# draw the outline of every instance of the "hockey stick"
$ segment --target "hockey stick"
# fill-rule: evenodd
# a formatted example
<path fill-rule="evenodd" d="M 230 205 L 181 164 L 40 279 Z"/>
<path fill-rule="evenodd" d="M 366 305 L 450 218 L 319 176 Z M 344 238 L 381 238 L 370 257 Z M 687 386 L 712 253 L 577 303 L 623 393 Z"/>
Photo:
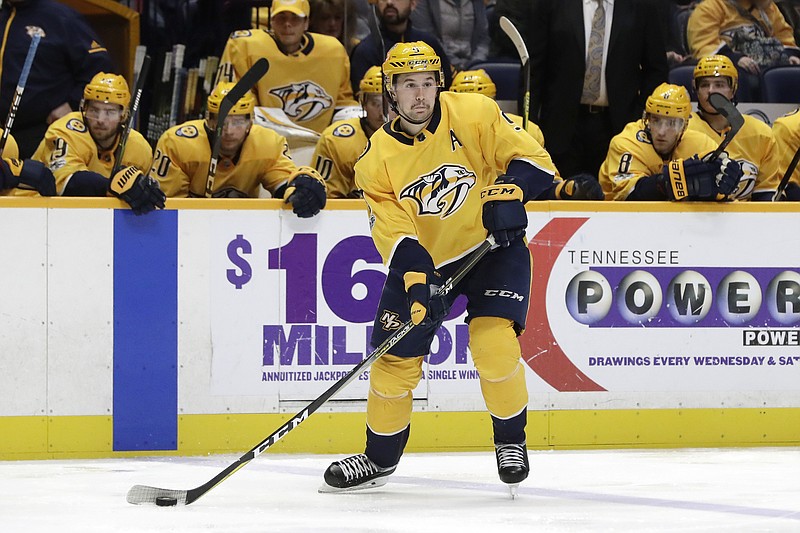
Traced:
<path fill-rule="evenodd" d="M 2 156 L 6 143 L 16 115 L 27 80 L 37 48 L 41 39 L 41 33 L 35 32 L 32 38 L 16 89 L 12 99 L 12 104 L 7 116 L 0 141 L 0 156 Z"/>
<path fill-rule="evenodd" d="M 233 107 L 267 72 L 269 68 L 269 62 L 264 58 L 260 58 L 255 62 L 221 101 L 214 133 L 214 138 L 205 191 L 205 197 L 210 198 L 212 193 L 221 144 L 225 118 Z"/>
<path fill-rule="evenodd" d="M 782 178 L 780 183 L 775 192 L 772 198 L 772 202 L 778 201 L 786 188 L 800 160 L 800 147 L 798 147 Z"/>
<path fill-rule="evenodd" d="M 383 63 L 386 57 L 385 43 L 384 43 L 380 29 L 379 18 L 377 14 L 377 0 L 368 0 L 368 2 L 371 6 L 371 20 L 374 27 L 374 32 L 371 26 L 370 31 L 380 47 L 381 59 L 379 63 L 381 70 L 381 87 L 382 109 L 383 121 L 388 123 L 388 101 L 385 94 L 385 87 L 383 67 Z"/>
<path fill-rule="evenodd" d="M 523 129 L 527 129 L 529 118 L 530 94 L 530 59 L 526 45 L 520 33 L 513 23 L 506 16 L 501 16 L 499 22 L 501 28 L 504 32 L 511 40 L 518 52 L 521 64 L 521 71 L 523 86 L 523 100 L 521 113 L 523 122 Z"/>
<path fill-rule="evenodd" d="M 322 394 L 249 451 L 204 484 L 189 490 L 177 490 L 157 488 L 151 486 L 135 485 L 127 492 L 127 501 L 132 504 L 158 504 L 162 506 L 188 505 L 197 500 L 259 455 L 271 447 L 315 412 L 333 396 L 358 377 L 360 373 L 385 354 L 415 327 L 410 320 L 405 323 L 368 356 Z M 448 294 L 467 274 L 494 245 L 494 240 L 490 235 L 467 259 L 463 265 L 437 290 L 436 295 L 440 297 Z"/>
<path fill-rule="evenodd" d="M 133 126 L 133 121 L 135 116 L 138 111 L 144 86 L 149 70 L 151 59 L 149 55 L 145 55 L 142 64 L 138 77 L 135 83 L 134 94 L 129 106 L 128 116 L 126 122 L 123 126 L 119 142 L 114 154 L 114 163 L 111 173 L 110 178 L 112 178 L 118 173 L 122 166 L 122 159 L 130 132 Z M 142 169 L 146 174 L 151 169 Z"/>
<path fill-rule="evenodd" d="M 712 160 L 717 159 L 741 128 L 744 123 L 744 118 L 734 104 L 724 96 L 718 93 L 713 93 L 709 95 L 709 102 L 719 114 L 726 118 L 730 126 L 729 130 L 720 144 L 712 153 L 708 160 Z"/>

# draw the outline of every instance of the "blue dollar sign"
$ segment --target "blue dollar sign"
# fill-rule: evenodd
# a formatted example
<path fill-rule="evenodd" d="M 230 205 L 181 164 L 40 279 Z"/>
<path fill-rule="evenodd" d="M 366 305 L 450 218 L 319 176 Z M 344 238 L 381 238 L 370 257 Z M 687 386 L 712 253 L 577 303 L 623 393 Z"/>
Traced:
<path fill-rule="evenodd" d="M 249 282 L 252 276 L 252 269 L 248 261 L 239 255 L 239 249 L 243 255 L 252 253 L 251 244 L 241 235 L 237 235 L 235 239 L 230 242 L 227 248 L 228 259 L 241 270 L 241 274 L 235 269 L 227 269 L 227 278 L 230 283 L 234 285 L 236 289 L 241 289 L 243 285 Z"/>

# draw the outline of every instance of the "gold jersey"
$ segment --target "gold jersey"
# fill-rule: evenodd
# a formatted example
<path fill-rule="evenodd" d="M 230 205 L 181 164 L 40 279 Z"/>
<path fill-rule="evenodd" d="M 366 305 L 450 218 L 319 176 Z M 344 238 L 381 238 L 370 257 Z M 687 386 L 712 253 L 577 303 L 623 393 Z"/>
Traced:
<path fill-rule="evenodd" d="M 545 142 L 543 134 L 541 130 L 537 124 L 529 119 L 526 130 L 541 146 L 545 146 Z M 513 122 L 516 126 L 522 127 L 523 123 L 522 117 L 518 115 L 509 113 L 505 113 Z"/>
<path fill-rule="evenodd" d="M 779 183 L 783 178 L 794 155 L 800 147 L 800 109 L 797 109 L 792 112 L 775 120 L 772 130 L 776 143 L 776 148 L 778 156 L 778 169 L 776 175 L 776 179 Z M 800 186 L 800 164 L 795 169 L 790 180 Z"/>
<path fill-rule="evenodd" d="M 338 40 L 330 36 L 306 32 L 300 51 L 289 55 L 281 52 L 273 36 L 264 30 L 241 30 L 233 33 L 228 40 L 221 58 L 217 81 L 234 81 L 241 77 L 258 58 L 266 57 L 270 64 L 269 70 L 256 85 L 255 90 L 258 106 L 280 108 L 295 124 L 320 132 L 331 124 L 335 109 L 359 105 L 354 99 L 350 82 L 350 63 L 345 49 Z"/>
<path fill-rule="evenodd" d="M 642 119 L 627 124 L 623 131 L 612 138 L 607 156 L 600 169 L 599 180 L 607 200 L 624 200 L 630 195 L 639 179 L 648 176 L 662 174 L 665 162 L 655 150 L 645 130 L 644 123 Z M 713 151 L 718 146 L 708 136 L 693 130 L 687 129 L 674 150 L 671 159 L 687 159 L 697 154 L 701 157 Z"/>
<path fill-rule="evenodd" d="M 57 194 L 62 196 L 69 180 L 76 171 L 91 171 L 109 177 L 114 166 L 115 160 L 114 155 L 119 139 L 107 150 L 99 149 L 84 122 L 81 112 L 77 111 L 67 114 L 50 125 L 32 158 L 48 165 L 55 177 Z M 152 148 L 138 131 L 130 130 L 120 167 L 133 166 L 146 173 L 152 162 Z M 24 194 L 30 194 L 30 191 L 20 191 Z"/>
<path fill-rule="evenodd" d="M 778 186 L 777 171 L 778 160 L 776 144 L 772 131 L 768 125 L 749 115 L 743 115 L 744 123 L 740 130 L 726 147 L 726 151 L 731 159 L 737 161 L 742 168 L 743 174 L 737 189 L 732 197 L 738 200 L 748 199 L 755 193 L 774 192 Z M 688 126 L 689 130 L 697 131 L 708 136 L 718 145 L 724 138 L 724 134 L 719 133 L 696 113 L 692 113 Z"/>
<path fill-rule="evenodd" d="M 512 160 L 522 160 L 530 165 L 532 179 L 553 183 L 555 168 L 548 153 L 528 134 L 503 115 L 494 100 L 479 94 L 442 92 L 429 124 L 418 134 L 411 136 L 399 130 L 399 118 L 385 125 L 370 138 L 367 149 L 355 166 L 355 185 L 362 190 L 368 207 L 373 240 L 385 263 L 389 265 L 396 246 L 406 237 L 417 239 L 431 256 L 436 267 L 461 258 L 478 245 L 488 235 L 482 224 L 481 188 L 494 183 L 498 175 L 505 173 Z"/>
<path fill-rule="evenodd" d="M 297 169 L 290 157 L 287 139 L 270 129 L 253 124 L 238 154 L 233 160 L 219 155 L 212 193 L 233 189 L 247 197 L 259 198 L 261 186 L 272 192 L 288 181 L 290 175 Z M 211 144 L 203 120 L 194 120 L 173 127 L 164 132 L 157 143 L 153 165 L 150 175 L 159 181 L 160 187 L 168 197 L 204 197 L 211 154 Z"/>
<path fill-rule="evenodd" d="M 316 146 L 312 159 L 313 165 L 327 183 L 327 197 L 332 198 L 353 198 L 356 190 L 354 165 L 366 148 L 368 139 L 360 118 L 352 118 L 336 122 L 324 130 Z"/>

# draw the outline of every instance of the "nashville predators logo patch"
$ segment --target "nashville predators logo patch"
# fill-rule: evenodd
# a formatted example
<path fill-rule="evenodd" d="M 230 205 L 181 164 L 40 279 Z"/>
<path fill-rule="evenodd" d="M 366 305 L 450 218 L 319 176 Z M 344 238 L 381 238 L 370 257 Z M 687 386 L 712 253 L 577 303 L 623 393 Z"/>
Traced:
<path fill-rule="evenodd" d="M 742 170 L 742 176 L 736 190 L 733 194 L 733 198 L 740 199 L 746 198 L 751 194 L 754 189 L 759 172 L 758 166 L 747 160 L 733 160 L 732 158 L 731 163 L 738 163 Z"/>
<path fill-rule="evenodd" d="M 235 30 L 230 36 L 230 38 L 234 39 L 238 38 L 242 38 L 251 36 L 252 34 L 251 30 Z"/>
<path fill-rule="evenodd" d="M 380 322 L 382 325 L 382 329 L 389 331 L 395 330 L 402 326 L 402 322 L 399 320 L 399 316 L 397 313 L 386 310 L 384 310 L 381 315 Z"/>
<path fill-rule="evenodd" d="M 312 120 L 331 108 L 333 104 L 333 98 L 325 92 L 324 88 L 309 80 L 270 89 L 270 93 L 282 101 L 282 110 L 295 122 L 300 122 Z"/>
<path fill-rule="evenodd" d="M 476 184 L 476 177 L 474 173 L 461 165 L 445 164 L 428 174 L 422 176 L 404 188 L 400 195 L 400 199 L 408 198 L 413 200 L 417 205 L 419 215 L 438 215 L 442 219 L 446 218 L 456 212 L 464 203 L 470 190 Z"/>
<path fill-rule="evenodd" d="M 67 121 L 66 128 L 69 130 L 74 131 L 80 133 L 86 133 L 87 129 L 84 123 L 78 119 L 74 118 Z"/>
<path fill-rule="evenodd" d="M 652 144 L 652 143 L 649 136 L 646 131 L 642 130 L 638 130 L 636 134 L 636 140 L 639 142 L 647 144 Z"/>
<path fill-rule="evenodd" d="M 196 127 L 192 125 L 187 125 L 178 128 L 175 134 L 179 137 L 188 138 L 194 138 L 198 136 L 198 131 Z"/>
<path fill-rule="evenodd" d="M 345 138 L 353 136 L 355 133 L 355 128 L 349 124 L 342 124 L 334 129 L 333 134 L 336 137 L 340 137 Z"/>

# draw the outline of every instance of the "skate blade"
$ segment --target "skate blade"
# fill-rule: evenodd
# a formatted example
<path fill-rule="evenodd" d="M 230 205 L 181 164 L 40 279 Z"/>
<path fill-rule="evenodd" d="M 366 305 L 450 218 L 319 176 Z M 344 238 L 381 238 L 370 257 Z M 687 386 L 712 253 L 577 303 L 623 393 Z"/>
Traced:
<path fill-rule="evenodd" d="M 318 488 L 318 493 L 340 493 L 353 492 L 378 488 L 386 485 L 388 479 L 384 478 L 378 478 L 368 482 L 358 485 L 352 487 L 340 488 L 324 484 Z"/>
<path fill-rule="evenodd" d="M 517 497 L 518 493 L 519 483 L 511 483 L 513 484 L 508 484 L 508 486 L 510 493 L 511 500 L 515 500 Z"/>

